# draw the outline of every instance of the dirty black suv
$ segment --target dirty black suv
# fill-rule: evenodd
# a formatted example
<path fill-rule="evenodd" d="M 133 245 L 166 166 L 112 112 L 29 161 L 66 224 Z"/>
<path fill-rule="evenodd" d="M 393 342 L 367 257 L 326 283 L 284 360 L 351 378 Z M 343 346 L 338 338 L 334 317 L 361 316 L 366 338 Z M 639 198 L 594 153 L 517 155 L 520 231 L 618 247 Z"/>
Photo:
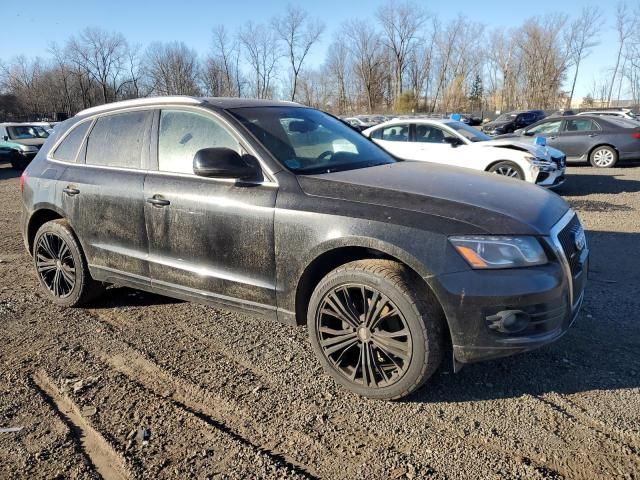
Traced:
<path fill-rule="evenodd" d="M 325 369 L 342 385 L 360 394 L 376 398 L 400 398 L 421 386 L 451 350 L 455 366 L 532 349 L 561 337 L 575 318 L 583 298 L 588 253 L 584 233 L 577 216 L 558 195 L 513 179 L 421 162 L 400 162 L 334 117 L 293 103 L 237 99 L 167 97 L 122 102 L 86 110 L 59 126 L 21 177 L 24 207 L 23 234 L 41 285 L 53 302 L 69 307 L 88 303 L 109 284 L 119 284 L 187 300 L 227 307 L 273 318 L 289 324 L 307 324 L 312 346 Z"/>

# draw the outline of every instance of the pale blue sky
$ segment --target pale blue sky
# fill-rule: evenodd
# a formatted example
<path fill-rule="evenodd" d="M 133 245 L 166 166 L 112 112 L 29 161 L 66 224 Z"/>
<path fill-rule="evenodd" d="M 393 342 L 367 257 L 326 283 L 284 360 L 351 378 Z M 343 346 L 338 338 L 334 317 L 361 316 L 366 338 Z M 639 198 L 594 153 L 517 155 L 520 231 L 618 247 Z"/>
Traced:
<path fill-rule="evenodd" d="M 156 40 L 165 41 L 180 40 L 204 55 L 211 44 L 211 27 L 222 22 L 232 31 L 248 20 L 256 22 L 266 21 L 282 12 L 288 2 L 276 0 L 199 1 L 193 0 L 156 0 L 150 3 L 118 0 L 101 1 L 31 0 L 2 6 L 2 27 L 0 31 L 0 59 L 5 61 L 20 54 L 46 57 L 48 45 L 52 40 L 62 44 L 70 36 L 89 26 L 122 32 L 130 42 L 145 45 Z M 530 16 L 555 12 L 577 14 L 583 5 L 597 4 L 603 13 L 601 43 L 583 64 L 575 96 L 579 98 L 591 91 L 594 80 L 604 79 L 609 75 L 615 61 L 614 1 L 599 2 L 568 0 L 538 0 L 527 5 L 520 1 L 460 0 L 450 2 L 414 1 L 446 21 L 462 13 L 471 20 L 485 24 L 488 29 L 496 27 L 507 29 L 516 26 Z M 312 15 L 320 18 L 328 26 L 321 42 L 309 58 L 312 65 L 322 61 L 333 34 L 338 31 L 342 22 L 351 18 L 373 19 L 377 6 L 384 1 L 317 0 L 313 1 L 301 1 L 300 5 Z"/>

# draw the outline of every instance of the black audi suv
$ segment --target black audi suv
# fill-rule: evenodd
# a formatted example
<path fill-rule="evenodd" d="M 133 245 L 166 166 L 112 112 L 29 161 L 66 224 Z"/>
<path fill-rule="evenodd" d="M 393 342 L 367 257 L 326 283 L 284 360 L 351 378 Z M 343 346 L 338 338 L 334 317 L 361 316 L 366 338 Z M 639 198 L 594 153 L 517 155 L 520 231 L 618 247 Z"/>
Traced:
<path fill-rule="evenodd" d="M 560 337 L 575 319 L 583 299 L 588 253 L 584 233 L 577 216 L 559 196 L 517 180 L 422 162 L 399 161 L 334 117 L 294 103 L 240 99 L 168 97 L 116 103 L 86 110 L 59 126 L 21 177 L 24 207 L 23 236 L 42 287 L 54 303 L 69 307 L 87 304 L 112 283 L 270 317 L 289 324 L 307 324 L 311 343 L 322 365 L 339 383 L 357 393 L 374 398 L 389 399 L 404 397 L 424 383 L 452 351 L 454 368 L 470 362 L 513 354 L 544 345 Z"/>

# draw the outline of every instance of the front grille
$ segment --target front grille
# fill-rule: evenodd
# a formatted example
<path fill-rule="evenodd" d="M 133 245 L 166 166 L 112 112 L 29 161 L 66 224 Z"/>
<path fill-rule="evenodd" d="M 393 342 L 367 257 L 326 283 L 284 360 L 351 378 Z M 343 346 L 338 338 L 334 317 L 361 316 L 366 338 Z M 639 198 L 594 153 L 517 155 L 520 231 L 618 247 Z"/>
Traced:
<path fill-rule="evenodd" d="M 580 265 L 580 252 L 575 243 L 575 234 L 582 228 L 577 215 L 574 215 L 570 222 L 562 229 L 558 235 L 558 240 L 559 240 L 570 267 L 572 275 L 575 275 Z"/>
<path fill-rule="evenodd" d="M 566 157 L 564 156 L 560 156 L 558 157 L 551 157 L 552 161 L 556 164 L 558 168 L 564 168 L 566 165 Z"/>
<path fill-rule="evenodd" d="M 582 230 L 582 226 L 576 214 L 574 214 L 570 221 L 564 226 L 557 235 L 557 239 L 561 247 L 569 267 L 571 277 L 573 296 L 573 302 L 577 302 L 581 295 L 585 285 L 586 277 L 585 265 L 583 265 L 583 250 L 586 249 L 586 245 L 580 248 L 576 241 L 577 234 Z"/>

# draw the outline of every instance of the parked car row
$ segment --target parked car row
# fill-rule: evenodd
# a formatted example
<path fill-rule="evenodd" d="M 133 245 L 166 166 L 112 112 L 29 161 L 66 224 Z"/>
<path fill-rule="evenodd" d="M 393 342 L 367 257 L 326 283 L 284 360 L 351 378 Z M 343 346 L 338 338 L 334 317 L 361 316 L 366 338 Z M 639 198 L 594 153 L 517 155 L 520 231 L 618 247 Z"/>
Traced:
<path fill-rule="evenodd" d="M 534 183 L 544 187 L 557 188 L 565 182 L 565 155 L 557 150 L 512 140 L 493 140 L 482 132 L 459 121 L 422 119 L 392 120 L 366 130 L 362 133 L 397 157 L 407 160 L 426 161 L 490 172 Z"/>
<path fill-rule="evenodd" d="M 565 152 L 568 161 L 589 161 L 593 167 L 608 168 L 615 166 L 619 160 L 640 159 L 640 123 L 636 121 L 613 116 L 580 114 L 572 116 L 556 117 L 550 117 L 524 128 L 519 129 L 510 135 L 505 135 L 498 138 L 511 138 L 530 142 L 537 137 L 545 137 L 547 145 Z"/>

